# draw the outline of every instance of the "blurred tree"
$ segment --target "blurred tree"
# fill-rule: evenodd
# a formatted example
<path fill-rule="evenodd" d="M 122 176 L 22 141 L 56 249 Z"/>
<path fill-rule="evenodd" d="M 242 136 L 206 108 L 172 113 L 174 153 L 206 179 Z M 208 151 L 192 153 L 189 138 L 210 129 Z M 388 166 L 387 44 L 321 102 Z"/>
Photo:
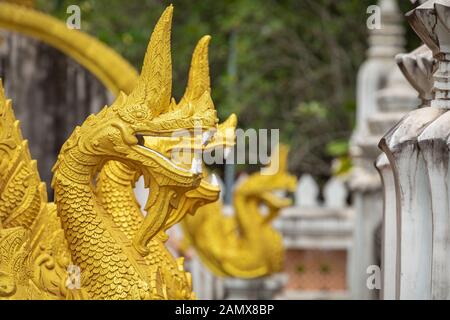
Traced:
<path fill-rule="evenodd" d="M 357 69 L 364 59 L 367 46 L 366 9 L 376 0 L 269 0 L 265 1 L 245 0 L 227 0 L 180 1 L 174 0 L 175 9 L 173 35 L 174 97 L 180 98 L 185 87 L 190 56 L 197 40 L 204 34 L 210 34 L 213 38 L 211 45 L 210 57 L 213 87 L 213 97 L 222 119 L 232 111 L 238 114 L 240 128 L 279 128 L 283 141 L 291 144 L 290 168 L 297 173 L 308 172 L 316 176 L 327 177 L 330 173 L 330 164 L 333 158 L 341 156 L 346 152 L 344 141 L 349 138 L 352 130 L 355 110 L 355 88 Z M 150 31 L 162 11 L 171 2 L 151 0 L 37 0 L 40 9 L 63 19 L 67 17 L 66 8 L 73 3 L 79 5 L 82 12 L 82 30 L 94 35 L 114 48 L 139 68 L 145 51 Z M 230 43 L 236 47 L 236 70 L 229 72 L 229 55 Z M 399 1 L 404 12 L 413 7 L 408 1 Z M 411 48 L 419 42 L 409 34 Z M 229 96 L 230 89 L 234 95 Z"/>

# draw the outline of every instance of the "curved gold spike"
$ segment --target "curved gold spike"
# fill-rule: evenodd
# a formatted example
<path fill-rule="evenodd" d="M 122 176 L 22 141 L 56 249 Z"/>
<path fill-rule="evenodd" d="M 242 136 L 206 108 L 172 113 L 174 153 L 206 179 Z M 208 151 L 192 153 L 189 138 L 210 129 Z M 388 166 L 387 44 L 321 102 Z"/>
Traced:
<path fill-rule="evenodd" d="M 200 98 L 206 91 L 210 92 L 210 76 L 209 71 L 208 52 L 208 48 L 211 37 L 207 35 L 201 38 L 196 46 L 192 58 L 187 87 L 184 95 L 180 104 L 180 106 L 183 102 L 190 101 Z"/>
<path fill-rule="evenodd" d="M 166 111 L 170 105 L 172 84 L 172 69 L 170 41 L 171 35 L 171 27 L 173 11 L 173 7 L 171 4 L 163 13 L 155 27 L 150 39 L 144 61 L 141 73 L 135 88 L 130 95 L 127 102 L 137 104 L 146 104 L 151 110 L 153 116 L 156 116 Z"/>
<path fill-rule="evenodd" d="M 6 100 L 4 92 L 3 83 L 2 84 L 2 79 L 0 79 L 0 103 L 1 103 Z"/>
<path fill-rule="evenodd" d="M 234 131 L 237 125 L 237 117 L 234 113 L 230 115 L 223 123 L 219 124 L 219 129 L 221 128 L 225 129 L 230 128 L 232 128 Z"/>

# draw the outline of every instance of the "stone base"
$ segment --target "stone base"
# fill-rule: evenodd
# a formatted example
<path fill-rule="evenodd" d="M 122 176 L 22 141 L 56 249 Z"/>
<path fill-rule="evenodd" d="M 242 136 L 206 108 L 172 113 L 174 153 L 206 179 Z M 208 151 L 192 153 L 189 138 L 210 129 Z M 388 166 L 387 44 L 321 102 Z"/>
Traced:
<path fill-rule="evenodd" d="M 349 300 L 350 298 L 348 291 L 314 291 L 288 290 L 276 296 L 275 299 L 280 300 Z"/>
<path fill-rule="evenodd" d="M 277 274 L 266 278 L 251 279 L 247 280 L 234 278 L 228 278 L 224 280 L 225 298 L 229 300 L 269 300 L 274 299 L 277 294 L 282 290 L 286 282 L 286 277 L 281 274 Z"/>

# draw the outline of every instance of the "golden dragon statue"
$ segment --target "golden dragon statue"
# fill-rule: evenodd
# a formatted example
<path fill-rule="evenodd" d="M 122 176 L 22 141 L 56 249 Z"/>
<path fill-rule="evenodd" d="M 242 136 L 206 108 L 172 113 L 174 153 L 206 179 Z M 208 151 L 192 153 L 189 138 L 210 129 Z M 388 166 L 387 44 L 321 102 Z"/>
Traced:
<path fill-rule="evenodd" d="M 217 276 L 223 276 L 245 278 L 255 278 L 269 275 L 281 271 L 284 255 L 284 249 L 281 235 L 274 229 L 271 223 L 279 214 L 281 209 L 291 205 L 291 199 L 284 197 L 281 192 L 293 192 L 296 187 L 296 178 L 287 172 L 287 162 L 288 150 L 287 146 L 281 145 L 274 151 L 279 157 L 272 157 L 272 161 L 278 161 L 278 172 L 273 175 L 265 175 L 259 172 L 253 174 L 235 188 L 233 202 L 235 214 L 231 216 L 224 215 L 222 203 L 218 201 L 199 208 L 195 215 L 190 215 L 183 219 L 182 224 L 187 243 L 193 246 L 203 263 Z M 261 209 L 262 205 L 267 206 L 268 212 L 264 215 Z M 211 180 L 216 180 L 213 175 Z"/>
<path fill-rule="evenodd" d="M 220 133 L 223 128 L 236 126 L 234 114 L 224 124 L 219 125 L 210 93 L 207 54 L 209 36 L 202 38 L 194 51 L 186 93 L 178 104 L 171 97 L 171 81 L 170 35 L 173 6 L 164 11 L 151 36 L 141 73 L 133 90 L 128 94 L 121 92 L 115 102 L 95 115 L 90 115 L 81 126 L 77 127 L 63 146 L 53 169 L 54 175 L 52 186 L 55 192 L 55 203 L 49 203 L 42 183 L 12 110 L 11 102 L 0 87 L 0 298 L 13 299 L 186 299 L 193 298 L 190 275 L 184 271 L 182 259 L 175 260 L 163 244 L 167 239 L 165 230 L 182 219 L 188 213 L 194 213 L 198 206 L 217 200 L 219 188 L 203 179 L 198 153 L 221 144 Z M 147 215 L 142 217 L 130 187 L 139 175 L 143 175 L 150 192 L 146 206 Z M 66 272 L 70 266 L 80 269 L 79 286 L 72 287 Z M 181 145 L 187 152 L 190 163 L 170 157 L 173 150 Z M 194 133 L 187 136 L 176 136 L 179 131 Z"/>

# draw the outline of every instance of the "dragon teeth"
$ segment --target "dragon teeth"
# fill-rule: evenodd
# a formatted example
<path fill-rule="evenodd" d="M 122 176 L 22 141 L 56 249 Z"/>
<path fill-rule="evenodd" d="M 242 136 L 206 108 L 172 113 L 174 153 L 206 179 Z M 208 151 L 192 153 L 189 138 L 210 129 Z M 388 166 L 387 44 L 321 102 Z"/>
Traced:
<path fill-rule="evenodd" d="M 196 174 L 201 174 L 202 172 L 202 161 L 197 154 L 195 154 L 191 165 L 191 170 L 190 168 L 191 173 Z"/>
<path fill-rule="evenodd" d="M 232 151 L 232 148 L 230 147 L 226 147 L 224 150 L 224 157 L 226 160 L 231 153 Z"/>
<path fill-rule="evenodd" d="M 146 176 L 144 176 L 144 186 L 145 188 L 149 188 L 150 184 L 150 179 Z"/>
<path fill-rule="evenodd" d="M 215 186 L 219 186 L 219 182 L 217 177 L 216 174 L 212 174 L 211 177 L 211 182 L 210 180 L 211 185 Z"/>
<path fill-rule="evenodd" d="M 212 135 L 210 131 L 205 131 L 202 136 L 202 145 L 206 145 L 209 141 Z"/>

